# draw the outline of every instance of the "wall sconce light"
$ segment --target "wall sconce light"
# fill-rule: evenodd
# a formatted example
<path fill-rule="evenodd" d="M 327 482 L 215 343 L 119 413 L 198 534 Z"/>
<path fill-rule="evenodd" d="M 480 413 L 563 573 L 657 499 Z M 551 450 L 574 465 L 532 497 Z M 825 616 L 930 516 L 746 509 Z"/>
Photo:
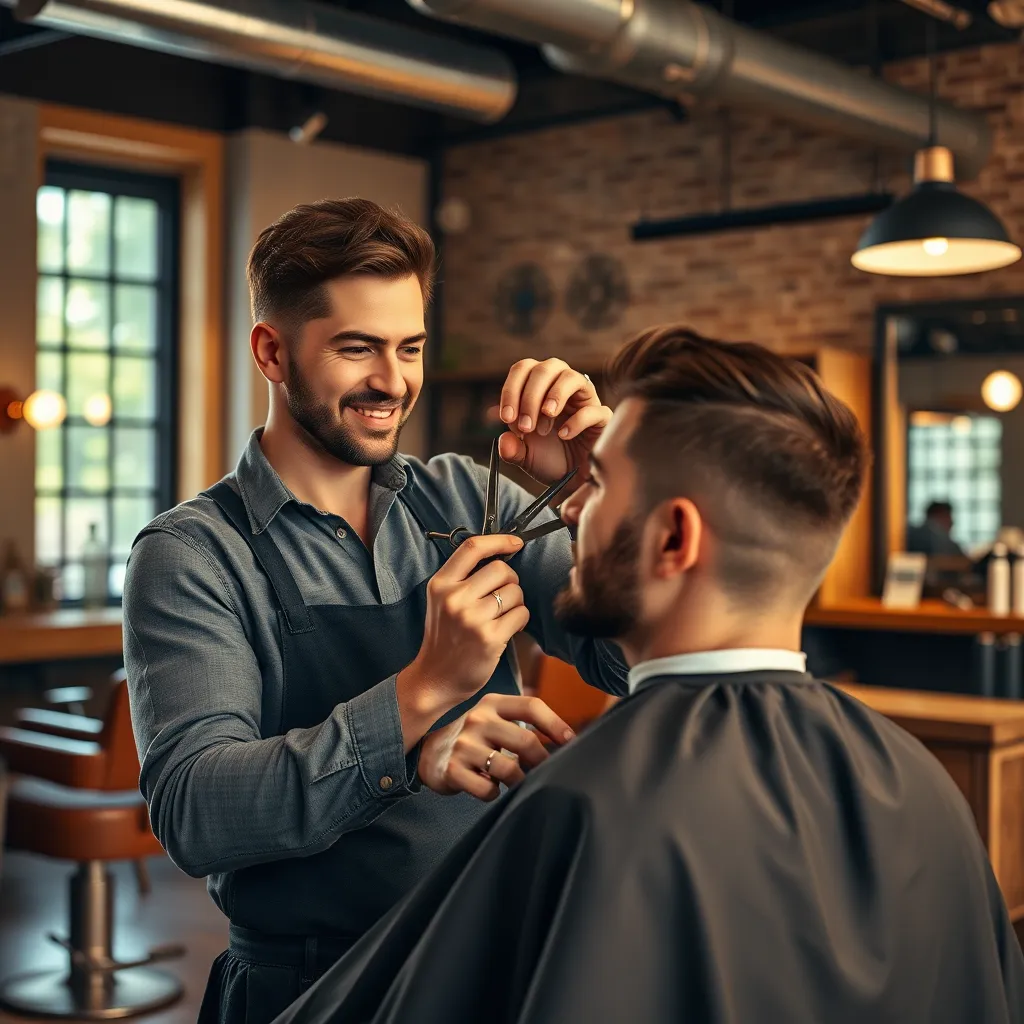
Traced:
<path fill-rule="evenodd" d="M 103 392 L 97 392 L 85 400 L 83 411 L 83 416 L 90 425 L 98 427 L 104 426 L 110 421 L 112 414 L 112 403 L 109 395 Z"/>
<path fill-rule="evenodd" d="M 66 417 L 67 407 L 65 398 L 57 392 L 46 390 L 36 390 L 23 400 L 13 388 L 0 386 L 0 434 L 12 432 L 23 421 L 36 430 L 46 430 L 60 425 Z"/>
<path fill-rule="evenodd" d="M 1018 405 L 1024 392 L 1020 379 L 1013 373 L 1003 370 L 999 370 L 987 375 L 981 386 L 981 394 L 986 405 L 998 412 L 1009 412 Z"/>

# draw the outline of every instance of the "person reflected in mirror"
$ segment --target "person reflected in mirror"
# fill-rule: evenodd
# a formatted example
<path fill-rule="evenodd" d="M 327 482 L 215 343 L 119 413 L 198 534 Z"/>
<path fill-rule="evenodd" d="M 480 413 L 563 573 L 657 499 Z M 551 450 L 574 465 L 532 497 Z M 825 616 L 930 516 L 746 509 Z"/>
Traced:
<path fill-rule="evenodd" d="M 908 552 L 921 553 L 930 556 L 965 556 L 963 549 L 952 537 L 954 522 L 952 504 L 947 501 L 932 501 L 927 508 L 924 520 L 921 524 L 908 528 L 906 546 Z"/>

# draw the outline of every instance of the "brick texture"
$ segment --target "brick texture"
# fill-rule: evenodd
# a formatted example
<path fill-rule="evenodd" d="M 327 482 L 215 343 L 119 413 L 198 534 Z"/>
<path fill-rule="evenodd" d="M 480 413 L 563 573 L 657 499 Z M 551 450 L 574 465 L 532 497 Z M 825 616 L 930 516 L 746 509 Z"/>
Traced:
<path fill-rule="evenodd" d="M 823 343 L 867 352 L 873 343 L 874 308 L 882 303 L 1024 293 L 1024 261 L 999 272 L 930 282 L 877 278 L 853 269 L 848 260 L 869 217 L 634 243 L 628 229 L 639 217 L 662 218 L 722 209 L 722 128 L 726 112 L 704 103 L 683 123 L 662 110 L 455 147 L 445 156 L 444 196 L 465 199 L 471 210 L 472 228 L 446 239 L 443 268 L 446 364 L 502 370 L 518 357 L 558 355 L 580 364 L 599 362 L 633 331 L 657 322 L 680 320 L 713 337 L 757 340 L 783 351 L 802 351 Z M 732 123 L 732 205 L 736 208 L 868 192 L 875 180 L 876 153 L 861 143 L 737 109 L 728 115 Z M 1018 244 L 1024 235 L 1024 46 L 1009 44 L 950 53 L 940 58 L 938 79 L 941 98 L 988 115 L 995 134 L 993 154 L 979 178 L 961 187 L 994 208 Z M 565 286 L 574 267 L 585 254 L 612 254 L 626 265 L 632 302 L 616 326 L 590 331 L 580 327 L 564 308 Z M 505 332 L 494 317 L 494 295 L 501 273 L 521 261 L 537 261 L 551 277 L 557 298 L 556 307 L 538 334 L 524 339 Z M 885 152 L 878 161 L 883 185 L 899 194 L 909 188 L 908 159 Z M 922 60 L 887 67 L 886 77 L 910 90 L 927 92 L 927 67 Z"/>

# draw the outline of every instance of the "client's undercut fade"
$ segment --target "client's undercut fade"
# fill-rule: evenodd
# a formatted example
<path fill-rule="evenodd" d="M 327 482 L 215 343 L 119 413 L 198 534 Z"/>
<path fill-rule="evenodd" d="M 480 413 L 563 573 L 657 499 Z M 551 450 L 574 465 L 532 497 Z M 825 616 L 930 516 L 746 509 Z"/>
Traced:
<path fill-rule="evenodd" d="M 669 497 L 685 496 L 694 500 L 720 543 L 719 570 L 724 585 L 738 597 L 757 599 L 782 591 L 808 600 L 820 582 L 842 532 L 860 498 L 869 458 L 865 437 L 851 409 L 829 392 L 809 367 L 750 342 L 727 343 L 706 338 L 679 324 L 648 329 L 623 346 L 609 367 L 610 383 L 618 398 L 637 398 L 645 403 L 641 419 L 631 439 L 630 453 L 641 473 L 646 512 Z"/>
<path fill-rule="evenodd" d="M 431 299 L 435 270 L 435 248 L 429 234 L 412 220 L 366 199 L 350 198 L 320 201 L 295 207 L 261 232 L 248 258 L 247 273 L 254 322 L 267 321 L 292 330 L 307 321 L 327 316 L 331 311 L 325 282 L 344 275 L 365 274 L 392 280 L 414 274 L 419 280 L 425 303 Z"/>

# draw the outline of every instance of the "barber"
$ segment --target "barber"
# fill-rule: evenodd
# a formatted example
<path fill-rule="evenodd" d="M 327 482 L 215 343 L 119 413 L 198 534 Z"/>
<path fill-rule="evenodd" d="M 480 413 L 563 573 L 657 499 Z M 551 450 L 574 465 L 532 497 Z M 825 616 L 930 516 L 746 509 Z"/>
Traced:
<path fill-rule="evenodd" d="M 254 1024 L 272 1020 L 427 872 L 481 815 L 489 799 L 547 756 L 542 740 L 559 745 L 572 733 L 539 699 L 523 697 L 509 640 L 525 628 L 546 652 L 574 663 L 587 681 L 611 693 L 625 693 L 625 669 L 616 647 L 568 636 L 555 622 L 552 605 L 571 568 L 570 537 L 562 530 L 528 543 L 503 535 L 474 538 L 455 549 L 424 534 L 482 522 L 486 472 L 467 458 L 444 454 L 425 463 L 397 455 L 399 435 L 423 387 L 424 309 L 429 300 L 436 256 L 429 236 L 415 224 L 362 199 L 298 206 L 260 234 L 247 263 L 253 316 L 250 350 L 270 389 L 268 419 L 252 436 L 232 475 L 154 520 L 137 538 L 129 561 L 124 596 L 125 657 L 144 793 L 155 833 L 176 865 L 195 877 L 208 876 L 209 893 L 230 920 L 229 947 L 214 963 L 199 1020 Z M 610 415 L 587 378 L 555 359 L 513 366 L 501 394 L 501 454 L 545 484 L 580 466 Z M 507 522 L 530 501 L 528 493 L 507 483 L 499 516 Z"/>

